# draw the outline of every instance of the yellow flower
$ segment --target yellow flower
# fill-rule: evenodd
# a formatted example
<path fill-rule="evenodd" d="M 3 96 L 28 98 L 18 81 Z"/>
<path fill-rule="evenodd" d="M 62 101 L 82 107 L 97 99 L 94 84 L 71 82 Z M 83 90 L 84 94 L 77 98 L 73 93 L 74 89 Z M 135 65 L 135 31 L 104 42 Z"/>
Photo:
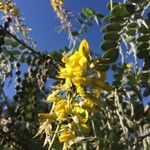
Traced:
<path fill-rule="evenodd" d="M 75 117 L 72 117 L 74 121 L 76 124 L 83 123 L 87 122 L 88 120 L 88 116 L 89 118 L 88 113 L 88 111 L 82 108 L 80 108 L 82 107 L 78 105 L 80 104 L 74 104 L 73 109 L 73 116 Z"/>
<path fill-rule="evenodd" d="M 92 67 L 89 63 L 90 59 L 91 59 L 88 42 L 86 40 L 82 40 L 82 41 L 79 47 L 79 50 L 69 57 L 65 56 L 62 58 L 62 62 L 66 63 L 64 68 L 60 68 L 59 77 L 59 78 L 63 78 L 65 79 L 65 83 L 62 87 L 62 89 L 67 90 L 71 88 L 73 84 L 74 85 L 75 85 L 77 92 L 80 96 L 84 97 L 85 95 L 85 87 L 88 86 L 92 86 L 93 90 L 94 88 L 97 96 L 98 97 L 101 89 L 102 90 L 111 91 L 112 89 L 111 87 L 104 82 L 106 78 L 106 74 L 105 72 L 101 72 L 92 68 Z M 88 74 L 92 73 L 92 76 Z"/>
<path fill-rule="evenodd" d="M 60 8 L 61 7 L 63 6 L 64 0 L 51 0 L 51 4 L 55 12 L 56 11 L 57 12 Z"/>
<path fill-rule="evenodd" d="M 62 142 L 66 143 L 67 142 L 71 140 L 73 140 L 77 137 L 75 137 L 75 132 L 70 130 L 69 128 L 66 128 L 62 130 L 59 137 L 59 141 Z"/>
<path fill-rule="evenodd" d="M 58 95 L 60 91 L 61 90 L 56 90 L 52 92 L 47 98 L 47 102 L 57 102 L 62 99 L 63 99 L 63 97 L 59 95 Z"/>
<path fill-rule="evenodd" d="M 84 85 L 85 79 L 87 73 L 88 61 L 90 58 L 89 46 L 86 40 L 82 40 L 82 41 L 79 47 L 79 51 L 77 51 L 72 55 L 70 57 L 64 56 L 61 61 L 65 63 L 65 68 L 60 68 L 59 77 L 59 78 L 63 78 L 66 79 L 65 86 L 64 84 L 65 90 L 71 87 L 72 85 L 73 84 L 78 87 L 80 87 L 80 85 Z"/>
<path fill-rule="evenodd" d="M 17 17 L 17 16 L 21 15 L 20 14 L 18 9 L 10 9 L 9 13 L 12 14 Z"/>
<path fill-rule="evenodd" d="M 4 13 L 9 13 L 9 12 L 11 8 L 7 3 L 5 6 L 4 4 Z"/>
<path fill-rule="evenodd" d="M 61 100 L 57 102 L 54 107 L 54 112 L 56 113 L 57 119 L 58 121 L 62 121 L 67 119 L 69 114 L 70 114 L 71 110 L 67 102 L 67 100 Z"/>

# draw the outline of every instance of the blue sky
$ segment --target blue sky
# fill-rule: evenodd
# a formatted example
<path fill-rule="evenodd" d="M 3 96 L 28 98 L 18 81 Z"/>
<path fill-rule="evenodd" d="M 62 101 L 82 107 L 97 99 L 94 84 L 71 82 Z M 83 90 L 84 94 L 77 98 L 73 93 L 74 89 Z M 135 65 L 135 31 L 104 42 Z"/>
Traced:
<path fill-rule="evenodd" d="M 46 51 L 57 50 L 64 47 L 69 45 L 69 42 L 67 38 L 67 34 L 63 32 L 58 34 L 57 30 L 59 26 L 59 21 L 50 4 L 50 0 L 13 0 L 17 5 L 19 7 L 23 17 L 26 20 L 24 21 L 28 26 L 29 27 L 33 29 L 30 33 L 31 37 L 33 37 L 33 39 L 37 44 L 38 49 L 41 50 Z M 73 15 L 78 15 L 84 7 L 89 7 L 95 10 L 95 11 L 104 14 L 105 16 L 108 12 L 106 5 L 109 1 L 110 0 L 65 0 L 65 8 L 68 10 L 72 11 Z M 83 35 L 82 38 L 86 38 L 88 41 L 90 45 L 91 50 L 95 53 L 99 53 L 101 52 L 100 48 L 100 44 L 102 41 L 102 35 L 100 31 L 101 27 L 99 26 L 95 26 L 91 28 L 90 28 L 88 32 L 88 34 Z M 108 72 L 109 78 L 108 76 L 107 81 L 111 82 L 112 80 L 112 74 L 109 70 Z M 10 98 L 14 93 L 14 91 L 10 91 L 8 95 Z M 121 0 L 115 0 L 115 2 L 119 1 Z M 8 89 L 12 90 L 11 87 Z"/>
<path fill-rule="evenodd" d="M 60 33 L 60 35 L 57 31 L 58 26 L 59 28 L 59 21 L 54 12 L 50 4 L 50 0 L 20 0 L 14 0 L 21 10 L 23 16 L 26 20 L 25 21 L 32 30 L 31 35 L 33 38 L 38 44 L 39 49 L 44 50 L 56 50 L 60 48 L 63 48 L 66 44 L 66 46 L 69 44 L 66 33 Z M 96 0 L 69 0 L 65 0 L 65 8 L 72 11 L 74 15 L 76 15 L 81 12 L 82 8 L 86 7 L 90 7 L 97 11 L 102 13 L 105 14 L 107 13 L 106 5 L 108 1 L 109 0 L 100 0 L 102 1 Z M 100 32 L 100 27 L 96 26 L 96 27 L 90 29 L 88 35 L 83 36 L 83 38 L 87 38 L 94 52 L 99 50 L 99 44 L 101 39 Z"/>

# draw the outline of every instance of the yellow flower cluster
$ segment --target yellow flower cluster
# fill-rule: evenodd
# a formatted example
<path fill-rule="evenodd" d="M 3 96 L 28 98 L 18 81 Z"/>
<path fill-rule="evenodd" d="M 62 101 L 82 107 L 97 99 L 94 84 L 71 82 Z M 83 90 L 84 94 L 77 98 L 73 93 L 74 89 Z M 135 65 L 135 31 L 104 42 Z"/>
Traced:
<path fill-rule="evenodd" d="M 18 15 L 19 17 L 19 10 L 15 8 L 15 4 L 11 2 L 13 1 L 9 0 L 9 1 L 4 2 L 6 1 L 2 2 L 4 1 L 0 2 L 0 11 L 2 11 L 6 14 L 10 14 L 17 17 Z"/>
<path fill-rule="evenodd" d="M 51 4 L 53 8 L 56 13 L 58 18 L 60 18 L 60 20 L 63 20 L 67 17 L 65 15 L 67 14 L 65 13 L 63 8 L 64 0 L 51 0 Z"/>
<path fill-rule="evenodd" d="M 51 4 L 55 12 L 59 11 L 59 9 L 63 6 L 64 0 L 51 0 Z"/>
<path fill-rule="evenodd" d="M 105 73 L 103 72 L 96 71 L 92 69 L 92 64 L 90 64 L 90 60 L 91 58 L 89 50 L 89 46 L 86 40 L 83 40 L 80 45 L 79 50 L 80 51 L 76 51 L 73 55 L 69 57 L 65 56 L 62 59 L 62 60 L 65 64 L 65 68 L 60 68 L 59 78 L 64 78 L 65 80 L 64 89 L 66 90 L 71 88 L 73 84 L 75 86 L 80 96 L 84 96 L 86 90 L 84 90 L 86 86 L 91 86 L 96 89 L 100 90 L 101 89 L 106 90 L 110 90 L 110 87 L 106 84 L 104 83 L 105 77 Z"/>
<path fill-rule="evenodd" d="M 68 149 L 76 141 L 77 137 L 87 134 L 91 131 L 90 115 L 95 112 L 99 110 L 100 106 L 100 96 L 101 90 L 105 90 L 110 91 L 111 87 L 105 83 L 105 73 L 93 69 L 92 59 L 90 53 L 88 42 L 86 40 L 82 40 L 78 51 L 77 51 L 69 57 L 65 56 L 62 58 L 62 62 L 66 65 L 64 67 L 60 67 L 60 71 L 58 77 L 66 81 L 54 87 L 56 89 L 48 96 L 46 101 L 52 105 L 51 109 L 49 113 L 42 113 L 38 116 L 43 120 L 47 120 L 51 123 L 57 124 L 59 127 L 57 134 L 59 141 L 64 144 L 64 149 Z"/>

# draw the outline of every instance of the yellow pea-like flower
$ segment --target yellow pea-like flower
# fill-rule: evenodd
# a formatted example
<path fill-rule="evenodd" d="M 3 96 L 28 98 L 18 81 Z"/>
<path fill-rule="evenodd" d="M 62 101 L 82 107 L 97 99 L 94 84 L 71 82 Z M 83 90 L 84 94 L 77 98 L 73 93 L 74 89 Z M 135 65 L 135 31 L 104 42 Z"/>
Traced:
<path fill-rule="evenodd" d="M 67 100 L 61 100 L 57 102 L 54 107 L 54 112 L 56 113 L 57 119 L 57 120 L 62 121 L 67 119 L 69 114 L 70 114 L 71 110 L 67 102 Z"/>
<path fill-rule="evenodd" d="M 70 141 L 70 140 L 74 140 L 76 136 L 75 137 L 75 132 L 70 130 L 71 129 L 66 128 L 68 129 L 66 129 L 62 131 L 61 132 L 59 138 L 60 143 L 61 142 L 65 142 L 63 143 Z"/>
<path fill-rule="evenodd" d="M 82 88 L 81 85 L 83 86 L 85 82 L 85 78 L 87 73 L 88 62 L 90 59 L 90 55 L 88 42 L 86 40 L 82 40 L 82 41 L 79 47 L 79 50 L 74 53 L 74 54 L 69 57 L 65 56 L 62 58 L 62 62 L 66 63 L 64 68 L 60 68 L 59 77 L 59 78 L 63 78 L 66 79 L 65 85 L 66 89 L 71 87 L 73 83 L 76 86 L 79 93 L 84 93 Z"/>

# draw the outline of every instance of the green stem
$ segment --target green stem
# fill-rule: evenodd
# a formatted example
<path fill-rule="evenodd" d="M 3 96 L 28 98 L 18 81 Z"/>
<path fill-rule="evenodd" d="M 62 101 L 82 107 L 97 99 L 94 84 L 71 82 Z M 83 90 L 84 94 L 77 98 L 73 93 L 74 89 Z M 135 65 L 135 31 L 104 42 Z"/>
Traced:
<path fill-rule="evenodd" d="M 95 137 L 97 137 L 96 133 L 95 124 L 94 126 L 94 121 L 92 119 L 91 121 L 94 134 Z"/>
<path fill-rule="evenodd" d="M 57 134 L 60 126 L 58 124 L 57 127 L 51 141 L 49 146 L 48 149 L 49 150 L 51 150 L 53 144 Z"/>

